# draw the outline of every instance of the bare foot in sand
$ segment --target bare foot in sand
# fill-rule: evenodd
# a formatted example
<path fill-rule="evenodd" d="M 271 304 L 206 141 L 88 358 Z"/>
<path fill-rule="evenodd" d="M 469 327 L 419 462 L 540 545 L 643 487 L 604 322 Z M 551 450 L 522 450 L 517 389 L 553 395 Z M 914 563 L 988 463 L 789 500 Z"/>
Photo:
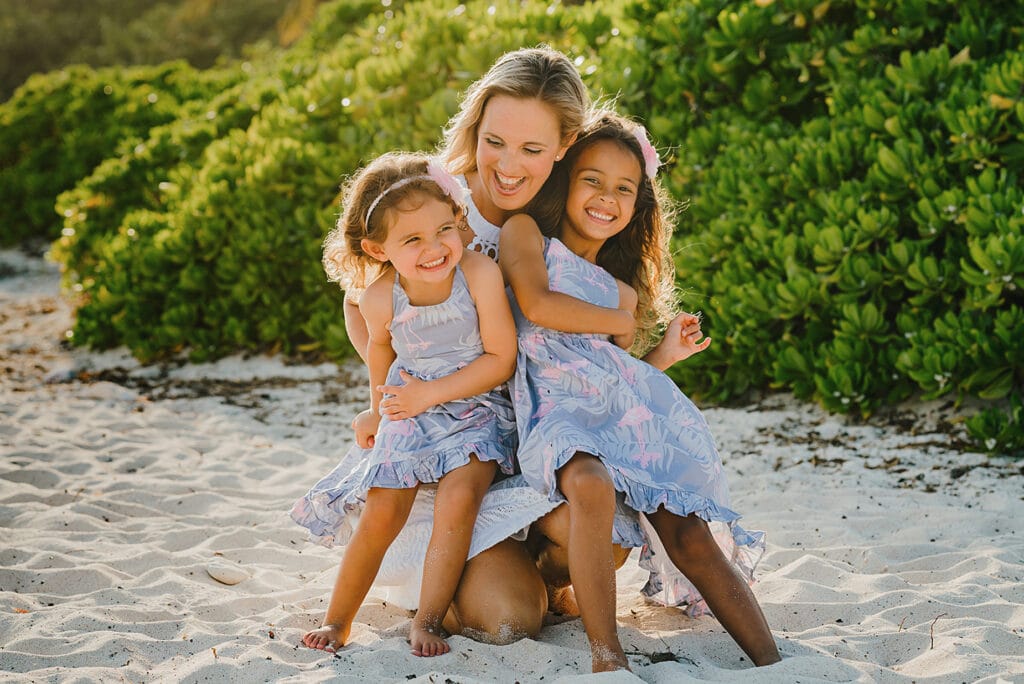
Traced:
<path fill-rule="evenodd" d="M 302 641 L 306 646 L 311 648 L 333 652 L 345 645 L 351 630 L 351 626 L 343 627 L 340 625 L 325 625 L 317 629 L 310 631 L 303 636 Z"/>
<path fill-rule="evenodd" d="M 410 630 L 409 639 L 413 655 L 427 657 L 442 655 L 450 651 L 450 647 L 446 641 L 438 635 L 439 628 L 428 628 L 418 624 L 414 621 Z"/>

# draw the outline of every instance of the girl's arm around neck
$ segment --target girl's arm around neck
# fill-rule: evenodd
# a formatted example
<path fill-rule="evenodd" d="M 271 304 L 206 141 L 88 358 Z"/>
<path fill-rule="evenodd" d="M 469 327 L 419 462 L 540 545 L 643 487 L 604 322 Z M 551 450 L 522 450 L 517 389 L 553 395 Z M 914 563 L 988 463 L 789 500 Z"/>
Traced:
<path fill-rule="evenodd" d="M 385 386 L 381 388 L 384 393 L 395 396 L 386 398 L 381 405 L 381 410 L 392 419 L 410 418 L 434 406 L 450 401 L 467 398 L 492 390 L 510 378 L 514 371 L 517 351 L 517 340 L 514 322 L 499 268 L 489 257 L 467 250 L 463 256 L 461 264 L 477 313 L 483 351 L 478 357 L 462 368 L 446 376 L 428 381 L 421 380 L 403 372 L 401 376 L 405 384 L 400 386 Z"/>
<path fill-rule="evenodd" d="M 506 280 L 512 288 L 519 306 L 526 318 L 540 326 L 554 330 L 573 333 L 594 333 L 618 336 L 631 335 L 635 330 L 635 322 L 632 314 L 622 309 L 597 306 L 569 295 L 551 290 L 543 252 L 543 237 L 536 223 L 526 214 L 512 216 L 501 229 L 499 263 Z"/>
<path fill-rule="evenodd" d="M 620 280 L 616 279 L 619 292 L 619 309 L 628 312 L 635 320 L 636 310 L 638 303 L 638 297 L 635 289 Z M 613 343 L 623 349 L 628 350 L 634 343 L 636 336 L 636 329 L 635 324 L 626 335 L 613 335 Z"/>

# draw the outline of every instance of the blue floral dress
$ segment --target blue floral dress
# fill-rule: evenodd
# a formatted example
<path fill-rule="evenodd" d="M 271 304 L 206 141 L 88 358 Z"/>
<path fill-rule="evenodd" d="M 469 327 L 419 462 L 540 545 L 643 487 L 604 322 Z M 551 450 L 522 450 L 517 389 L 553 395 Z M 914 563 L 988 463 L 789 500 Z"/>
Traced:
<path fill-rule="evenodd" d="M 556 484 L 556 473 L 579 451 L 600 457 L 627 509 L 648 514 L 662 506 L 680 516 L 695 514 L 706 521 L 723 525 L 712 530 L 727 556 L 733 560 L 749 580 L 764 547 L 763 533 L 747 533 L 735 523 L 741 517 L 732 510 L 724 472 L 710 429 L 700 411 L 665 374 L 616 346 L 606 335 L 565 333 L 537 326 L 524 316 L 512 297 L 519 342 L 517 368 L 511 385 L 519 435 L 518 461 L 525 479 L 552 502 L 565 501 Z M 619 299 L 617 283 L 608 272 L 576 255 L 556 239 L 546 239 L 545 258 L 551 289 L 597 305 L 617 308 Z M 689 605 L 693 614 L 704 610 L 699 594 L 669 562 L 649 523 L 642 519 L 645 541 L 640 564 L 653 573 L 643 592 L 669 605 Z M 615 541 L 633 546 L 626 536 Z"/>
<path fill-rule="evenodd" d="M 496 461 L 501 472 L 512 473 L 516 440 L 514 414 L 504 386 L 483 394 L 434 406 L 414 418 L 394 421 L 382 416 L 373 448 L 364 450 L 355 445 L 333 470 L 292 506 L 291 517 L 309 530 L 314 540 L 327 545 L 347 543 L 368 490 L 374 487 L 402 489 L 439 481 L 443 475 L 468 463 L 472 453 L 481 461 Z M 423 380 L 438 379 L 462 368 L 484 353 L 476 310 L 461 267 L 456 268 L 450 297 L 439 305 L 412 306 L 396 275 L 393 291 L 393 317 L 389 327 L 396 358 L 388 371 L 387 384 L 401 385 L 400 369 Z"/>

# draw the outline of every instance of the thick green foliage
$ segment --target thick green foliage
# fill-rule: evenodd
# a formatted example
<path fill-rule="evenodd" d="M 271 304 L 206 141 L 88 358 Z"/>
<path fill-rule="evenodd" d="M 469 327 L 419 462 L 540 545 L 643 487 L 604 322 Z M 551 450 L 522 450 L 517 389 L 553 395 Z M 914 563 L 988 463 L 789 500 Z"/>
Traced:
<path fill-rule="evenodd" d="M 1024 196 L 1019 169 L 1024 168 L 1024 53 L 1020 48 L 1024 6 L 1011 2 L 718 2 L 678 3 L 667 1 L 632 4 L 629 14 L 640 26 L 630 47 L 617 54 L 603 53 L 602 86 L 621 92 L 620 105 L 648 120 L 655 137 L 678 146 L 667 184 L 677 198 L 691 202 L 675 236 L 680 283 L 690 307 L 703 309 L 716 344 L 698 360 L 673 370 L 682 383 L 720 401 L 769 385 L 817 399 L 830 410 L 865 414 L 921 390 L 927 398 L 951 393 L 1001 401 L 1024 386 Z M 1013 420 L 973 420 L 968 427 L 991 448 L 1018 448 L 1024 436 L 1018 409 Z"/>
<path fill-rule="evenodd" d="M 57 196 L 90 174 L 95 166 L 108 157 L 128 151 L 145 139 L 150 129 L 181 117 L 184 103 L 208 99 L 240 79 L 243 73 L 237 69 L 199 72 L 180 61 L 153 67 L 111 68 L 95 70 L 81 65 L 30 78 L 8 101 L 0 105 L 0 225 L 4 226 L 0 244 L 11 245 L 29 238 L 53 239 L 59 234 L 61 222 L 53 207 Z"/>
<path fill-rule="evenodd" d="M 836 411 L 864 415 L 910 395 L 972 397 L 989 407 L 968 421 L 969 431 L 990 451 L 1024 450 L 1024 180 L 1024 51 L 1020 49 L 1024 6 L 1010 1 L 948 3 L 937 0 L 633 1 L 620 13 L 618 1 L 566 6 L 528 2 L 474 2 L 440 9 L 431 2 L 335 1 L 323 5 L 311 30 L 287 52 L 267 55 L 243 74 L 228 70 L 203 74 L 166 67 L 193 85 L 158 91 L 169 110 L 140 106 L 155 86 L 129 72 L 55 74 L 33 81 L 0 112 L 17 130 L 0 133 L 3 192 L 25 199 L 39 223 L 5 217 L 4 224 L 39 234 L 58 192 L 78 183 L 58 201 L 65 231 L 54 249 L 81 298 L 74 341 L 99 346 L 126 344 L 143 360 L 187 350 L 197 360 L 241 349 L 316 350 L 337 358 L 351 352 L 342 324 L 340 291 L 327 283 L 320 267 L 320 241 L 336 219 L 338 180 L 387 149 L 432 149 L 465 88 L 505 50 L 546 41 L 574 56 L 595 94 L 617 95 L 617 106 L 643 120 L 668 153 L 663 177 L 674 198 L 688 205 L 675 232 L 676 262 L 685 306 L 705 311 L 712 349 L 671 371 L 689 393 L 719 401 L 742 397 L 749 389 L 784 388 Z M 98 97 L 111 82 L 122 98 Z"/>
<path fill-rule="evenodd" d="M 398 12 L 375 3 L 326 5 L 309 37 L 289 51 L 277 73 L 281 87 L 259 91 L 262 105 L 247 126 L 228 115 L 230 131 L 203 131 L 195 121 L 155 128 L 149 140 L 121 159 L 108 161 L 61 201 L 67 220 L 59 251 L 75 274 L 82 299 L 74 334 L 77 342 L 103 346 L 126 343 L 140 358 L 151 359 L 186 348 L 194 360 L 241 349 L 322 350 L 336 357 L 351 352 L 342 321 L 340 291 L 327 282 L 320 265 L 320 243 L 336 218 L 339 179 L 378 154 L 393 149 L 432 149 L 439 141 L 442 128 L 456 110 L 460 91 L 488 68 L 503 51 L 544 40 L 575 55 L 608 34 L 610 20 L 592 7 L 564 10 L 533 3 L 509 5 L 488 12 L 489 4 L 473 3 L 458 9 L 442 9 L 428 2 L 407 4 Z M 179 163 L 172 151 L 181 146 L 205 147 L 197 163 Z M 202 107 L 192 117 L 202 119 Z"/>
<path fill-rule="evenodd" d="M 275 100 L 285 88 L 283 79 L 263 75 L 240 82 L 209 101 L 202 100 L 190 102 L 183 109 L 183 114 L 171 122 L 150 129 L 147 138 L 122 154 L 105 160 L 73 188 L 58 198 L 56 210 L 64 219 L 64 228 L 54 246 L 54 256 L 66 265 L 65 273 L 68 283 L 82 283 L 92 278 L 97 259 L 93 250 L 102 249 L 107 240 L 120 230 L 131 231 L 131 222 L 124 219 L 131 212 L 137 210 L 164 211 L 175 205 L 190 191 L 194 170 L 202 161 L 202 154 L 209 145 L 235 129 L 244 129 L 266 104 Z"/>

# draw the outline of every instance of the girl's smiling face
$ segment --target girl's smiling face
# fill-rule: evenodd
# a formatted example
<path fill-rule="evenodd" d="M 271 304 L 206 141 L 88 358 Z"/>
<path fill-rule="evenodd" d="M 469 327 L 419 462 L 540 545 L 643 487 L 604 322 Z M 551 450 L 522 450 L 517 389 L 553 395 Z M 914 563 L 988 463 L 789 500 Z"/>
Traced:
<path fill-rule="evenodd" d="M 642 176 L 640 162 L 634 153 L 615 141 L 605 139 L 593 143 L 580 153 L 571 171 L 568 195 L 561 233 L 562 242 L 579 255 L 592 261 L 605 241 L 625 229 L 632 219 Z"/>
<path fill-rule="evenodd" d="M 524 208 L 536 195 L 550 175 L 555 161 L 564 155 L 566 147 L 562 144 L 560 122 L 554 110 L 539 99 L 513 97 L 506 95 L 494 95 L 486 104 L 477 130 L 476 171 L 469 179 L 474 204 L 487 221 L 499 226 L 512 214 Z"/>
<path fill-rule="evenodd" d="M 450 204 L 429 196 L 412 196 L 396 206 L 389 209 L 387 219 L 390 223 L 385 241 L 379 243 L 364 239 L 364 250 L 378 260 L 390 262 L 402 278 L 409 283 L 432 284 L 446 282 L 463 255 L 463 247 L 458 228 L 458 218 Z"/>

